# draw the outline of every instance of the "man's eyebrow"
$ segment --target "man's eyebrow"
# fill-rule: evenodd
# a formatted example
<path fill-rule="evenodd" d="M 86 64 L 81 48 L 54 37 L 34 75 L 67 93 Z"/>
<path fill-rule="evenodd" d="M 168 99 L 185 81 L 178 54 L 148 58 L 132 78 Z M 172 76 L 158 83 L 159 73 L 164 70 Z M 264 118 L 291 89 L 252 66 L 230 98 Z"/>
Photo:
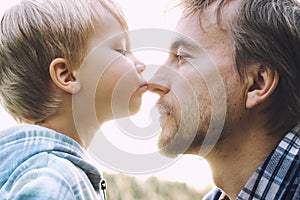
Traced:
<path fill-rule="evenodd" d="M 194 42 L 191 40 L 183 37 L 179 37 L 181 38 L 177 38 L 174 42 L 173 41 L 171 45 L 170 50 L 174 50 L 180 48 L 178 47 L 183 47 L 189 50 L 194 51 L 198 51 L 200 50 L 200 46 L 195 42 Z"/>

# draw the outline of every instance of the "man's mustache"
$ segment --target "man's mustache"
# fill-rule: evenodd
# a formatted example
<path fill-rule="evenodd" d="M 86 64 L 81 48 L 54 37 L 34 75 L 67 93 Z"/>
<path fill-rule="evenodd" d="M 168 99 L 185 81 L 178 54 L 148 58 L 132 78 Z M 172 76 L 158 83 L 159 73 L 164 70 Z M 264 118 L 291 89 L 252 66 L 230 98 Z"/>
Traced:
<path fill-rule="evenodd" d="M 156 107 L 161 115 L 173 115 L 175 110 L 173 106 L 162 97 L 160 97 L 158 101 L 156 103 Z"/>

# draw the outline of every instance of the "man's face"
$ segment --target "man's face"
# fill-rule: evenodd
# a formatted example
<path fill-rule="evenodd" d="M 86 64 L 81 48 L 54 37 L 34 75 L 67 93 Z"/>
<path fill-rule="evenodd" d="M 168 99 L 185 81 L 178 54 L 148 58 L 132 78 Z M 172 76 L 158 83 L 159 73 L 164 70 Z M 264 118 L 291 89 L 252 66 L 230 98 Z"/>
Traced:
<path fill-rule="evenodd" d="M 179 21 L 176 29 L 179 34 L 175 36 L 171 45 L 169 55 L 166 61 L 160 68 L 150 81 L 149 87 L 150 91 L 158 93 L 161 97 L 156 105 L 161 115 L 160 119 L 162 131 L 158 143 L 161 153 L 168 156 L 175 156 L 182 153 L 188 153 L 199 154 L 200 148 L 209 148 L 213 147 L 220 136 L 224 137 L 224 127 L 231 128 L 235 121 L 237 121 L 243 109 L 244 94 L 239 75 L 234 64 L 233 48 L 228 32 L 220 29 L 217 23 L 216 16 L 203 13 L 200 26 L 199 15 L 190 15 L 187 17 L 182 17 Z"/>

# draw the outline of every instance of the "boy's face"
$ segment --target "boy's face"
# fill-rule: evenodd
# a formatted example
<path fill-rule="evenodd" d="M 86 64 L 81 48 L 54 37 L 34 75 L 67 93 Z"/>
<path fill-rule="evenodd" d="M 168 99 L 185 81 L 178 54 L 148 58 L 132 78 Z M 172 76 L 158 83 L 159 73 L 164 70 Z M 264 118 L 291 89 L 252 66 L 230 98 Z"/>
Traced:
<path fill-rule="evenodd" d="M 81 80 L 83 95 L 94 98 L 94 107 L 97 118 L 100 124 L 114 118 L 124 117 L 137 112 L 140 107 L 142 94 L 147 91 L 146 81 L 142 78 L 140 74 L 144 69 L 144 64 L 137 60 L 130 51 L 130 42 L 127 34 L 124 29 L 116 19 L 108 11 L 103 17 L 102 23 L 95 23 L 95 35 L 89 40 L 88 51 L 89 52 L 80 70 L 84 75 Z M 89 102 L 82 102 L 88 107 L 90 107 Z"/>

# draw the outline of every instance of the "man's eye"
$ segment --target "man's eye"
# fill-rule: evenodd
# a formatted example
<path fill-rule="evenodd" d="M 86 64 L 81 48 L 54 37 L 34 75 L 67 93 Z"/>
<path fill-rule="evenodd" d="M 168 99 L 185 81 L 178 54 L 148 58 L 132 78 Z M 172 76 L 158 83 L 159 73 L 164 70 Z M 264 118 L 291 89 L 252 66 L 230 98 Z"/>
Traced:
<path fill-rule="evenodd" d="M 182 60 L 183 59 L 182 55 L 177 54 L 176 56 L 178 61 Z"/>
<path fill-rule="evenodd" d="M 180 54 L 176 54 L 177 62 L 178 64 L 179 62 L 179 64 L 184 62 L 184 56 Z"/>

